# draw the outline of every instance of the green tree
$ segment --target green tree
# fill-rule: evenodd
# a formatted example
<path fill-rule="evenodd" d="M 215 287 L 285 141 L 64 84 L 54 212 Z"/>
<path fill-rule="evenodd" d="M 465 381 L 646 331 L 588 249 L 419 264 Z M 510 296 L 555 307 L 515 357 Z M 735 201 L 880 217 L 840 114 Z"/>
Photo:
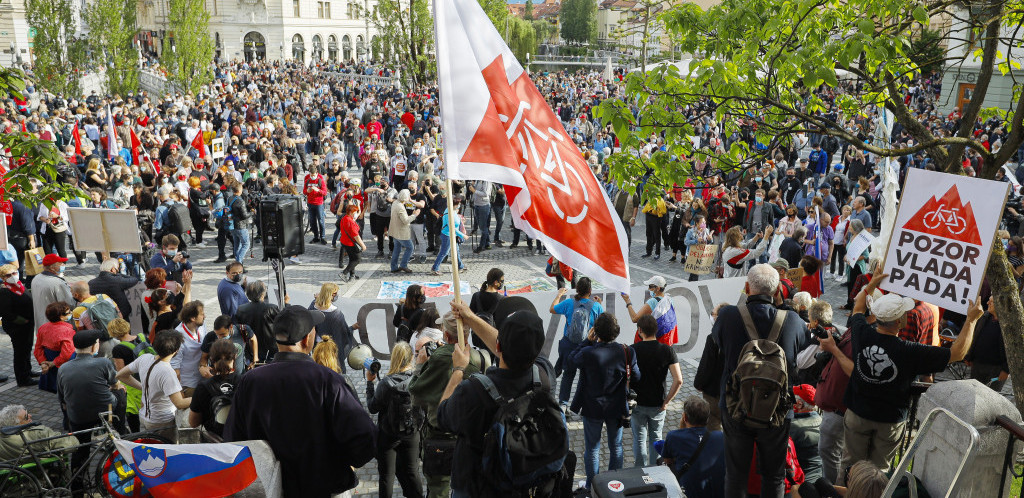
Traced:
<path fill-rule="evenodd" d="M 908 55 L 922 71 L 926 74 L 936 71 L 940 71 L 945 57 L 945 49 L 942 45 L 944 39 L 943 34 L 940 30 L 922 29 L 918 36 L 912 41 L 911 49 Z"/>
<path fill-rule="evenodd" d="M 559 18 L 561 29 L 561 37 L 571 44 L 582 45 L 593 43 L 597 37 L 596 4 L 595 0 L 566 0 L 561 3 Z"/>
<path fill-rule="evenodd" d="M 52 141 L 38 139 L 27 133 L 16 132 L 0 134 L 0 148 L 9 149 L 11 156 L 24 159 L 17 166 L 0 176 L 0 199 L 5 201 L 17 200 L 29 206 L 43 203 L 50 207 L 55 199 L 64 199 L 85 195 L 80 190 L 66 183 L 54 181 L 60 177 L 58 169 L 69 166 L 65 157 Z M 25 99 L 26 75 L 21 69 L 0 67 L 0 95 Z M 39 180 L 40 187 L 33 192 L 32 180 Z"/>
<path fill-rule="evenodd" d="M 34 72 L 40 81 L 45 81 L 48 89 L 54 92 L 68 96 L 80 96 L 80 68 L 84 67 L 84 45 L 74 36 L 75 30 L 70 0 L 27 0 L 25 5 L 27 22 L 35 31 L 32 52 Z"/>
<path fill-rule="evenodd" d="M 533 4 L 532 0 L 526 0 L 524 10 L 523 19 L 529 21 L 533 21 Z"/>
<path fill-rule="evenodd" d="M 537 40 L 535 32 L 531 22 L 512 16 L 508 16 L 507 21 L 508 25 L 506 41 L 513 53 L 519 61 L 526 62 L 526 54 L 532 54 L 536 55 L 537 49 Z"/>
<path fill-rule="evenodd" d="M 138 51 L 133 45 L 133 40 L 138 32 L 137 19 L 137 8 L 135 0 L 95 0 L 84 10 L 84 18 L 89 28 L 88 41 L 92 50 L 93 61 L 107 67 L 105 81 L 107 91 L 112 94 L 121 95 L 136 91 L 139 85 L 139 68 Z"/>
<path fill-rule="evenodd" d="M 626 76 L 626 100 L 605 100 L 599 110 L 600 117 L 614 128 L 625 153 L 611 156 L 611 174 L 632 190 L 642 177 L 647 179 L 646 195 L 689 178 L 701 180 L 695 169 L 672 158 L 685 157 L 692 161 L 710 161 L 726 175 L 735 177 L 799 133 L 829 134 L 881 157 L 895 158 L 924 151 L 941 171 L 961 175 L 964 154 L 979 158 L 979 176 L 991 179 L 1024 142 L 1024 98 L 1017 98 L 1006 108 L 984 106 L 995 70 L 1004 73 L 1021 66 L 1002 52 L 1006 46 L 1019 51 L 1023 41 L 1010 28 L 1020 25 L 1024 10 L 1022 2 L 962 2 L 887 0 L 845 0 L 839 3 L 810 0 L 727 0 L 705 12 L 692 4 L 678 4 L 663 16 L 673 42 L 685 53 L 704 54 L 682 71 L 672 66 Z M 974 93 L 962 112 L 962 119 L 952 133 L 934 133 L 903 101 L 911 76 L 921 71 L 920 63 L 910 56 L 913 40 L 931 18 L 955 19 L 946 40 L 949 48 L 941 63 L 946 68 L 956 68 L 967 62 L 979 68 Z M 1012 377 L 1024 379 L 1024 308 L 1001 243 L 995 244 L 986 272 L 1002 329 Z M 890 112 L 913 139 L 912 145 L 893 146 L 884 142 L 865 143 L 846 126 L 852 118 L 870 119 L 880 107 Z M 735 133 L 742 137 L 723 152 L 695 149 L 689 138 L 699 134 L 691 117 L 712 116 L 727 137 Z M 988 150 L 973 133 L 978 118 L 1001 117 L 1008 132 L 1000 150 Z M 664 133 L 668 149 L 645 157 L 637 153 L 651 133 Z M 845 70 L 859 78 L 859 85 L 840 85 L 836 70 Z M 1013 385 L 1017 406 L 1024 411 L 1024 381 Z M 826 97 L 833 101 L 838 117 L 829 118 Z"/>
<path fill-rule="evenodd" d="M 556 25 L 547 20 L 532 20 L 531 24 L 535 32 L 535 38 L 538 44 L 543 43 L 551 43 L 557 41 L 557 40 L 552 39 L 556 37 L 558 31 Z"/>
<path fill-rule="evenodd" d="M 214 42 L 209 33 L 209 24 L 210 14 L 205 7 L 205 0 L 170 0 L 168 18 L 170 30 L 173 34 L 173 44 L 170 50 L 165 49 L 162 55 L 165 64 L 169 70 L 169 80 L 185 91 L 196 94 L 202 86 L 212 81 L 213 77 L 211 66 L 214 52 Z"/>
<path fill-rule="evenodd" d="M 433 22 L 428 7 L 428 0 L 411 0 L 407 3 L 402 0 L 379 0 L 368 18 L 379 34 L 377 38 L 384 58 L 398 63 L 417 85 L 430 81 L 436 71 L 431 55 L 433 44 Z"/>

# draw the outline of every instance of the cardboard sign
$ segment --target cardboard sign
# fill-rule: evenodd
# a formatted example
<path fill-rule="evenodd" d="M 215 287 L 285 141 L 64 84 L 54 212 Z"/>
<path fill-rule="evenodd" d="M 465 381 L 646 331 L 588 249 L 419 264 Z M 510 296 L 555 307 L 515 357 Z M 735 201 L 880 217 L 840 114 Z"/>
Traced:
<path fill-rule="evenodd" d="M 224 157 L 225 155 L 224 138 L 216 138 L 211 141 L 211 159 L 219 159 Z"/>
<path fill-rule="evenodd" d="M 868 248 L 875 237 L 866 230 L 862 230 L 858 235 L 851 239 L 847 244 L 847 252 L 844 259 L 851 267 L 856 265 L 858 259 L 863 252 Z"/>
<path fill-rule="evenodd" d="M 958 313 L 967 313 L 969 300 L 975 299 L 979 291 L 1009 187 L 1007 183 L 910 168 L 886 254 L 884 269 L 890 276 L 880 287 L 885 290 L 933 304 Z"/>
<path fill-rule="evenodd" d="M 718 250 L 718 246 L 714 244 L 697 244 L 689 247 L 687 253 L 684 269 L 687 272 L 697 275 L 703 275 L 713 272 L 715 257 Z"/>
<path fill-rule="evenodd" d="M 138 223 L 134 210 L 128 210 L 93 208 L 69 208 L 70 227 L 77 251 L 87 251 L 137 253 L 142 252 Z"/>

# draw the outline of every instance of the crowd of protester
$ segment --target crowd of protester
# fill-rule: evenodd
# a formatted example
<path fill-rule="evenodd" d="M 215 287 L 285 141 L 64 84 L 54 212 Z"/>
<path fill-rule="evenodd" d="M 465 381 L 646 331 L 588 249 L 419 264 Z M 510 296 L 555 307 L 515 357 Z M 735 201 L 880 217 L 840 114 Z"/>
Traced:
<path fill-rule="evenodd" d="M 217 64 L 215 81 L 198 94 L 63 97 L 41 90 L 35 107 L 5 104 L 3 132 L 25 131 L 55 143 L 69 161 L 58 180 L 79 186 L 88 197 L 57 200 L 51 208 L 14 203 L 8 230 L 10 249 L 0 254 L 0 316 L 13 345 L 16 382 L 57 393 L 66 431 L 98 426 L 98 414 L 112 404 L 124 430 L 154 432 L 175 442 L 181 427 L 201 427 L 207 441 L 267 439 L 281 463 L 287 496 L 326 496 L 356 487 L 355 469 L 376 458 L 379 496 L 392 496 L 396 479 L 405 496 L 495 496 L 507 490 L 493 472 L 486 438 L 501 402 L 539 391 L 538 413 L 583 420 L 585 489 L 600 471 L 624 468 L 623 430 L 633 432 L 633 466 L 669 465 L 688 496 L 814 496 L 822 482 L 846 485 L 846 496 L 879 496 L 909 414 L 911 383 L 967 358 L 973 376 L 998 391 L 1009 376 L 997 316 L 985 293 L 965 317 L 876 289 L 885 278 L 869 251 L 844 261 L 850 239 L 880 229 L 880 159 L 826 135 L 802 135 L 741 174 L 721 173 L 710 163 L 692 165 L 703 174 L 688 186 L 671 185 L 645 197 L 622 190 L 605 165 L 620 149 L 615 133 L 593 116 L 602 99 L 621 97 L 620 81 L 586 73 L 543 73 L 533 78 L 595 175 L 602 181 L 629 238 L 641 212 L 647 236 L 640 257 L 685 263 L 695 246 L 719 244 L 712 277 L 746 277 L 745 304 L 719 306 L 695 378 L 686 380 L 671 348 L 659 340 L 654 311 L 666 296 L 666 279 L 654 276 L 639 308 L 621 296 L 636 331 L 632 347 L 620 343 L 620 324 L 593 293 L 590 279 L 552 258 L 547 268 L 561 290 L 547 312 L 566 317 L 554 364 L 543 354 L 545 330 L 530 302 L 501 296 L 505 272 L 495 267 L 469 304 L 453 303 L 451 311 L 424 307 L 423 290 L 414 284 L 394 313 L 398 337 L 386 369 L 366 367 L 364 397 L 342 375 L 357 344 L 351 324 L 337 306 L 340 285 L 325 281 L 310 304 L 268 304 L 265 283 L 243 281 L 254 244 L 262 237 L 260 201 L 279 194 L 301 196 L 311 244 L 335 246 L 342 283 L 361 277 L 356 267 L 369 247 L 392 273 L 439 272 L 451 247 L 469 241 L 476 253 L 506 246 L 544 253 L 543 245 L 506 223 L 507 199 L 502 186 L 483 181 L 446 183 L 436 87 L 370 86 L 325 70 L 289 63 L 235 62 Z M 145 250 L 142 254 L 96 254 L 101 273 L 93 279 L 70 283 L 62 276 L 70 258 L 82 265 L 90 255 L 75 249 L 67 208 L 134 209 Z M 741 352 L 751 338 L 773 337 L 790 368 L 774 413 L 758 425 L 737 409 Z M 226 274 L 217 286 L 217 305 L 192 297 L 193 264 L 188 247 L 204 247 L 213 238 Z M 553 431 L 540 442 L 561 457 L 534 488 L 554 497 L 572 491 L 576 462 L 565 431 Z M 936 115 L 937 74 L 911 85 L 907 101 L 937 134 L 955 129 L 959 115 Z M 724 134 L 711 117 L 694 115 L 701 145 L 717 151 L 749 136 Z M 899 375 L 852 375 L 867 347 L 884 348 Z M 701 393 L 683 400 L 680 425 L 666 432 L 669 406 L 687 381 Z M 843 285 L 841 309 L 851 312 L 846 328 L 836 326 L 825 288 Z M 1005 131 L 995 119 L 977 123 L 978 135 L 998 149 Z M 0 427 L 29 421 L 25 408 L 14 404 L 0 411 Z M 1024 274 L 1024 240 L 1014 236 L 1006 243 L 1014 268 Z M 845 125 L 860 138 L 873 140 L 873 121 L 854 117 Z M 936 167 L 919 154 L 898 158 L 899 169 Z M 20 437 L 1 436 L 0 457 L 17 457 Z M 345 71 L 386 76 L 386 67 L 357 63 Z M 142 280 L 148 290 L 134 302 L 126 292 Z M 665 142 L 656 134 L 639 154 L 649 154 Z M 909 144 L 910 138 L 897 122 L 893 143 Z M 942 329 L 960 331 L 944 348 L 939 340 Z M 143 310 L 139 330 L 127 323 L 133 309 Z M 471 344 L 457 341 L 460 318 Z M 977 157 L 968 150 L 964 165 L 977 169 Z M 602 466 L 601 445 L 608 444 L 609 458 Z"/>

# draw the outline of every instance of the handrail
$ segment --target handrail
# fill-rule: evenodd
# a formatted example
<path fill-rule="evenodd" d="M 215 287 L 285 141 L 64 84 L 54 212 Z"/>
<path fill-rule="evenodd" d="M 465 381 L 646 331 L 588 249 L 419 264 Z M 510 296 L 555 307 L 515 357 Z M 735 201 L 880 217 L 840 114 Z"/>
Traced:
<path fill-rule="evenodd" d="M 1013 469 L 1011 463 L 1016 440 L 1024 441 L 1024 427 L 1014 421 L 1005 415 L 1000 415 L 995 420 L 996 424 L 1006 430 L 1011 437 L 1008 437 L 1007 446 L 1004 456 L 999 492 L 998 496 L 1002 498 L 1008 471 L 1015 479 L 1024 476 L 1024 472 L 1017 474 Z"/>
<path fill-rule="evenodd" d="M 944 496 L 948 498 L 954 496 L 957 490 L 961 474 L 976 452 L 980 436 L 976 428 L 954 415 L 949 411 L 943 408 L 934 408 L 925 418 L 921 424 L 920 428 L 909 449 L 902 457 L 899 464 L 890 477 L 889 481 L 881 496 L 885 498 L 890 498 L 904 477 L 914 477 L 909 469 L 913 458 L 938 415 L 942 414 L 955 423 L 967 429 L 970 440 L 962 459 L 954 475 L 949 488 Z"/>

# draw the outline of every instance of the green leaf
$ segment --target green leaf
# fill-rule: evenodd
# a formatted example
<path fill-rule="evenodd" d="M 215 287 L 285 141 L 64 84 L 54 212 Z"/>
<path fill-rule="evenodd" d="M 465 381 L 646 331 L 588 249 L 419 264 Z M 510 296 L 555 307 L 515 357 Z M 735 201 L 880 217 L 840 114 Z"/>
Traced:
<path fill-rule="evenodd" d="M 929 19 L 927 11 L 923 6 L 919 5 L 914 8 L 913 12 L 913 16 L 915 20 L 921 24 L 926 25 L 928 24 Z"/>
<path fill-rule="evenodd" d="M 873 21 L 869 19 L 863 19 L 858 22 L 858 26 L 861 32 L 866 35 L 874 35 L 875 25 Z"/>

